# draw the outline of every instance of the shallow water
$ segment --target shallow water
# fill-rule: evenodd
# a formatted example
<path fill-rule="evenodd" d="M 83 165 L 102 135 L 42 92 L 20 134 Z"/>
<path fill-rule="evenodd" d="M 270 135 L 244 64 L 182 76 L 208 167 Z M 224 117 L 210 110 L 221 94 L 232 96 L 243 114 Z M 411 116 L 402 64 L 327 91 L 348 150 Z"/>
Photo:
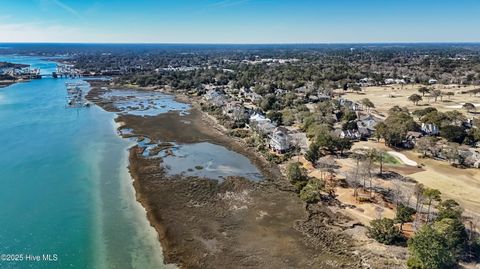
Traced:
<path fill-rule="evenodd" d="M 130 176 L 126 168 L 128 164 L 127 149 L 133 143 L 118 136 L 115 129 L 113 113 L 107 113 L 97 107 L 70 109 L 65 108 L 66 97 L 65 82 L 79 81 L 68 79 L 43 79 L 11 85 L 0 90 L 0 142 L 2 149 L 0 156 L 0 215 L 0 253 L 9 254 L 33 255 L 58 254 L 58 261 L 26 261 L 10 262 L 0 261 L 0 268 L 164 268 L 159 244 L 156 233 L 147 221 L 145 211 L 136 200 Z M 0 61 L 31 64 L 47 75 L 55 70 L 55 63 L 31 57 L 14 57 L 0 56 Z"/>
<path fill-rule="evenodd" d="M 242 155 L 233 151 L 226 149 L 225 147 L 206 142 L 202 143 L 176 145 L 171 150 L 174 155 L 166 154 L 166 151 L 161 151 L 160 154 L 163 159 L 163 164 L 167 169 L 167 174 L 173 175 L 178 174 L 183 174 L 189 176 L 197 176 L 221 180 L 228 176 L 236 176 L 245 177 L 257 181 L 262 178 L 260 171 L 255 167 L 249 159 Z"/>
<path fill-rule="evenodd" d="M 247 178 L 257 181 L 263 177 L 260 172 L 250 160 L 244 156 L 221 146 L 210 143 L 181 144 L 161 151 L 154 156 L 149 152 L 156 147 L 157 143 L 168 142 L 171 141 L 151 141 L 147 138 L 137 142 L 139 146 L 144 148 L 143 157 L 163 157 L 163 165 L 166 169 L 168 175 L 178 175 L 206 177 L 220 181 L 229 176 L 238 176 Z M 115 107 L 121 111 L 120 113 L 141 116 L 152 116 L 172 111 L 177 111 L 182 115 L 188 114 L 191 107 L 187 104 L 175 101 L 174 97 L 160 92 L 147 92 L 131 90 L 112 90 L 103 94 L 102 98 L 112 101 Z M 122 128 L 119 132 L 123 135 L 134 135 L 134 130 L 127 128 Z M 187 120 L 181 120 L 186 124 L 191 124 Z M 131 141 L 137 141 L 134 137 Z M 174 154 L 167 154 L 169 152 Z"/>
<path fill-rule="evenodd" d="M 114 106 L 124 114 L 127 114 L 141 116 L 153 116 L 171 111 L 179 111 L 184 115 L 190 107 L 188 104 L 177 102 L 174 101 L 174 97 L 172 95 L 168 95 L 158 92 L 146 92 L 130 90 L 116 90 L 114 89 L 103 94 L 102 98 L 113 101 Z"/>

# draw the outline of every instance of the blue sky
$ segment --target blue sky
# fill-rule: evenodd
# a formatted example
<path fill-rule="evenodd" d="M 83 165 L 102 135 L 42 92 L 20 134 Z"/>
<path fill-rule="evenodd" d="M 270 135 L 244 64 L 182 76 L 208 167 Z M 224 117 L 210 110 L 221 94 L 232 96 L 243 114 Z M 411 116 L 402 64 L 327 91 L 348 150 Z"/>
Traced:
<path fill-rule="evenodd" d="M 0 6 L 0 42 L 101 42 L 130 43 L 345 43 L 368 42 L 480 42 L 480 0 L 264 0 L 74 0 L 2 0 Z"/>

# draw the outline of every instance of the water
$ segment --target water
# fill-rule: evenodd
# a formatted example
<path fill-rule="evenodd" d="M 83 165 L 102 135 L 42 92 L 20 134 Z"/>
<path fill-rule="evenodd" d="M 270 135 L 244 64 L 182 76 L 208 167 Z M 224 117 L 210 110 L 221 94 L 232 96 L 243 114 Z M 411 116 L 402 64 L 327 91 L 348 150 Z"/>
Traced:
<path fill-rule="evenodd" d="M 248 178 L 255 181 L 261 180 L 262 176 L 260 172 L 250 160 L 244 156 L 221 146 L 206 142 L 202 143 L 184 144 L 176 144 L 172 147 L 162 150 L 157 154 L 153 155 L 150 151 L 156 148 L 157 143 L 167 142 L 171 141 L 151 141 L 147 137 L 137 143 L 139 146 L 144 148 L 143 157 L 160 157 L 164 160 L 162 164 L 166 169 L 167 175 L 179 175 L 204 177 L 221 181 L 229 176 L 238 176 Z M 147 92 L 131 90 L 112 90 L 103 94 L 102 98 L 112 101 L 114 105 L 120 112 L 118 113 L 142 116 L 151 116 L 171 111 L 175 111 L 184 116 L 188 114 L 191 107 L 187 104 L 175 101 L 173 96 L 158 92 Z M 134 135 L 134 130 L 127 128 L 123 128 L 118 132 L 123 135 Z M 186 124 L 190 124 L 189 120 L 181 120 Z"/>
<path fill-rule="evenodd" d="M 183 174 L 189 176 L 198 176 L 221 180 L 228 176 L 238 176 L 248 178 L 257 181 L 262 178 L 260 171 L 253 165 L 249 159 L 242 155 L 233 151 L 229 150 L 224 147 L 210 143 L 209 142 L 178 145 L 172 148 L 173 155 L 169 154 L 167 155 L 165 151 L 160 152 L 163 156 L 163 163 L 168 174 Z"/>
<path fill-rule="evenodd" d="M 113 121 L 115 114 L 105 112 L 97 107 L 78 109 L 65 109 L 66 96 L 65 83 L 76 81 L 63 79 L 43 79 L 11 85 L 0 90 L 0 142 L 2 149 L 0 156 L 0 253 L 27 255 L 58 254 L 58 261 L 35 261 L 0 262 L 0 268 L 163 268 L 160 245 L 156 233 L 147 221 L 145 212 L 136 200 L 130 177 L 126 168 L 128 164 L 127 149 L 133 143 L 117 136 Z M 55 70 L 55 63 L 31 57 L 14 57 L 0 56 L 0 61 L 31 64 L 36 68 L 40 68 L 45 75 Z"/>
<path fill-rule="evenodd" d="M 178 111 L 182 114 L 186 114 L 190 106 L 186 104 L 174 101 L 174 97 L 172 95 L 168 95 L 158 92 L 147 92 L 128 90 L 112 90 L 103 94 L 102 98 L 113 101 L 115 107 L 124 114 L 127 114 L 141 116 L 152 116 L 172 111 Z"/>

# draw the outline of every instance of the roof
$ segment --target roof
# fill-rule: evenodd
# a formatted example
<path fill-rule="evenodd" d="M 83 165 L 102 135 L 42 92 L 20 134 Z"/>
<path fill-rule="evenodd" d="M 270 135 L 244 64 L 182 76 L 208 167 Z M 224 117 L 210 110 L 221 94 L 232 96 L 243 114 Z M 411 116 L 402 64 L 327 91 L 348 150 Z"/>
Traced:
<path fill-rule="evenodd" d="M 407 132 L 407 137 L 415 138 L 419 138 L 423 136 L 424 135 L 420 132 L 411 131 Z"/>
<path fill-rule="evenodd" d="M 278 132 L 287 133 L 289 132 L 289 130 L 282 126 L 278 127 L 274 130 L 274 132 Z"/>

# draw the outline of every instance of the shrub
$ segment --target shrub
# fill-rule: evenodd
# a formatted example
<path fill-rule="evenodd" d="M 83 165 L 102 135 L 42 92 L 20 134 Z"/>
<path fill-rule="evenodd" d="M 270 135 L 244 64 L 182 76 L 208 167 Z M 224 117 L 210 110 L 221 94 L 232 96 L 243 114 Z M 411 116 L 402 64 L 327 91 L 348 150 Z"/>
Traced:
<path fill-rule="evenodd" d="M 311 180 L 301 189 L 300 194 L 300 198 L 304 201 L 308 203 L 312 203 L 316 202 L 320 200 L 320 191 L 324 186 L 322 182 L 318 180 Z"/>
<path fill-rule="evenodd" d="M 389 245 L 395 244 L 404 241 L 404 237 L 400 231 L 395 225 L 394 220 L 386 218 L 381 219 L 377 219 L 370 222 L 370 226 L 368 229 L 368 235 L 372 238 L 381 243 Z"/>
<path fill-rule="evenodd" d="M 301 181 L 307 181 L 307 178 L 305 169 L 302 167 L 301 166 L 299 162 L 293 162 L 295 163 L 290 163 L 287 168 L 287 177 L 290 182 L 295 183 Z"/>
<path fill-rule="evenodd" d="M 408 242 L 408 246 L 410 257 L 407 263 L 408 267 L 412 269 L 442 269 L 453 268 L 455 263 L 455 257 L 449 249 L 448 245 L 445 241 L 445 238 L 432 228 L 431 225 L 424 225 Z"/>
<path fill-rule="evenodd" d="M 400 223 L 400 230 L 402 230 L 402 227 L 404 223 L 409 222 L 413 220 L 413 214 L 417 213 L 416 212 L 416 210 L 410 207 L 406 206 L 402 204 L 397 205 L 395 221 L 398 223 Z"/>

